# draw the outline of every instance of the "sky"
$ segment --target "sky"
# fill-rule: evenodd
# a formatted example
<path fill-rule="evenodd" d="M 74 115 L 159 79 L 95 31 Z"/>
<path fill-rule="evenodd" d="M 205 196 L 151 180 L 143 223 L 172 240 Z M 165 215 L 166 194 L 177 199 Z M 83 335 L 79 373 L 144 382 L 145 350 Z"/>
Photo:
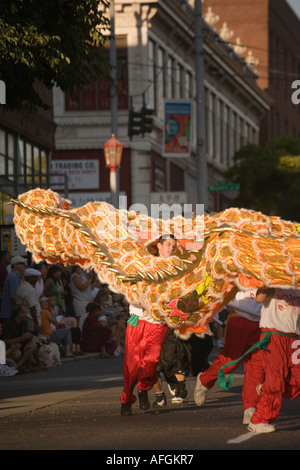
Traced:
<path fill-rule="evenodd" d="M 300 19 L 300 0 L 286 0 L 287 2 L 293 9 Z"/>

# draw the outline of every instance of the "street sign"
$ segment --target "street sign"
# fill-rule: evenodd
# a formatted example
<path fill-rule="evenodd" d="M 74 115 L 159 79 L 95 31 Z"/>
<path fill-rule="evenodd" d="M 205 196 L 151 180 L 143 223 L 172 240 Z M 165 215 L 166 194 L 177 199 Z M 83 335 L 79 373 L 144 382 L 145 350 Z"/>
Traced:
<path fill-rule="evenodd" d="M 239 191 L 240 189 L 240 184 L 230 183 L 226 181 L 221 181 L 217 183 L 218 184 L 208 186 L 208 192 L 214 192 L 233 191 Z"/>

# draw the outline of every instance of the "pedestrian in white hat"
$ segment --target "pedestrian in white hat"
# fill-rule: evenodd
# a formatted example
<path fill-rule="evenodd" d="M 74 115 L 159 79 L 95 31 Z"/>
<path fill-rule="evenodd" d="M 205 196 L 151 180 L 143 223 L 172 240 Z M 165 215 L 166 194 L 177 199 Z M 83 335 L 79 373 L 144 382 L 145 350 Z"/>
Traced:
<path fill-rule="evenodd" d="M 41 321 L 41 308 L 40 304 L 35 288 L 36 283 L 41 272 L 33 268 L 29 267 L 30 268 L 25 269 L 24 280 L 19 287 L 17 291 L 18 303 L 23 304 L 26 308 L 26 321 L 28 330 L 34 334 L 38 334 L 40 329 Z"/>

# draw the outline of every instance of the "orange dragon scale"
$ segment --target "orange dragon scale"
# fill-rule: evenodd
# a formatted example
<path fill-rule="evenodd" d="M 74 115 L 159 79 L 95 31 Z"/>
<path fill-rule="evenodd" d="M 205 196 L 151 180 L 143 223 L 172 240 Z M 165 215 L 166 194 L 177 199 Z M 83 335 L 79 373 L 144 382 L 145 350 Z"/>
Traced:
<path fill-rule="evenodd" d="M 212 215 L 197 215 L 193 220 L 177 216 L 169 220 L 154 219 L 147 215 L 125 210 L 119 210 L 104 202 L 91 202 L 80 208 L 71 208 L 70 202 L 51 190 L 35 189 L 22 194 L 12 201 L 15 205 L 14 220 L 16 233 L 36 262 L 44 260 L 50 263 L 79 264 L 85 269 L 94 269 L 102 283 L 107 283 L 112 291 L 123 294 L 129 303 L 139 305 L 151 313 L 154 318 L 162 320 L 181 338 L 188 339 L 193 332 L 199 335 L 210 334 L 209 323 L 215 314 L 233 298 L 237 291 L 263 286 L 300 289 L 300 236 L 297 223 L 286 221 L 274 216 L 268 216 L 256 211 L 234 208 Z M 172 257 L 165 259 L 156 256 L 154 242 L 162 234 L 173 233 L 182 247 Z"/>

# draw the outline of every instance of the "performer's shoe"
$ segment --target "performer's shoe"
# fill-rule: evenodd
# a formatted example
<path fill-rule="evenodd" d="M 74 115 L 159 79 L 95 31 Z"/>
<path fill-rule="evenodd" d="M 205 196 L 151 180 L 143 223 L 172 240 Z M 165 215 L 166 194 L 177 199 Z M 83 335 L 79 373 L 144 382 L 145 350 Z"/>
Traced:
<path fill-rule="evenodd" d="M 143 410 L 148 410 L 150 407 L 150 402 L 148 396 L 148 392 L 145 390 L 141 390 L 143 391 L 138 391 L 139 403 L 139 407 Z"/>
<path fill-rule="evenodd" d="M 131 416 L 132 414 L 132 409 L 131 405 L 122 404 L 121 407 L 121 416 Z"/>
<path fill-rule="evenodd" d="M 155 408 L 158 408 L 163 407 L 167 405 L 167 401 L 166 396 L 164 392 L 160 392 L 162 393 L 156 394 L 156 399 L 153 404 L 154 409 Z"/>
<path fill-rule="evenodd" d="M 248 430 L 252 432 L 259 433 L 270 433 L 275 431 L 276 430 L 274 426 L 268 423 L 261 423 L 255 424 L 250 421 L 249 425 L 248 426 Z"/>
<path fill-rule="evenodd" d="M 177 388 L 177 383 L 178 383 L 176 379 L 172 376 L 170 377 L 166 377 L 166 380 L 169 392 L 170 392 L 171 396 L 176 396 Z"/>
<path fill-rule="evenodd" d="M 248 425 L 251 421 L 251 419 L 255 411 L 255 408 L 253 407 L 249 407 L 251 408 L 247 408 L 244 412 L 243 419 L 243 424 L 247 424 Z"/>
<path fill-rule="evenodd" d="M 209 389 L 201 384 L 200 377 L 201 373 L 199 373 L 196 380 L 196 384 L 194 392 L 194 399 L 195 403 L 199 406 L 203 406 L 205 402 L 206 396 L 207 393 Z"/>
<path fill-rule="evenodd" d="M 186 384 L 185 380 L 183 381 L 178 381 L 177 384 L 177 389 L 176 394 L 172 399 L 172 403 L 182 403 L 187 401 L 187 399 L 188 393 L 186 388 Z"/>

